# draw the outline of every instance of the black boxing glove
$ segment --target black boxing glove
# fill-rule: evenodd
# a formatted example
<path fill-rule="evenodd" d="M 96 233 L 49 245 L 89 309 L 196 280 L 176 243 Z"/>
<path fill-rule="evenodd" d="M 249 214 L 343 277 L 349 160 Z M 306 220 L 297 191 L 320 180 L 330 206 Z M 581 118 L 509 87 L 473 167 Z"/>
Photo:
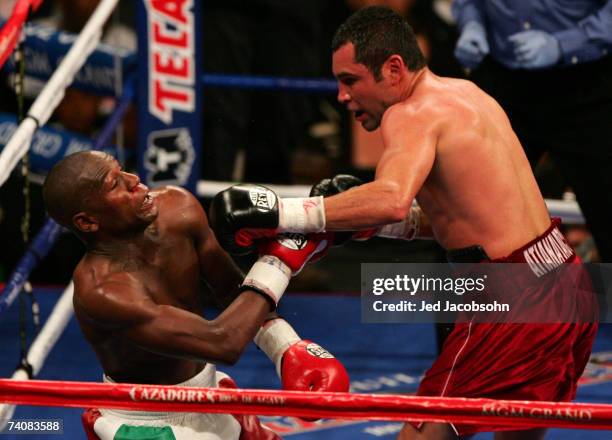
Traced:
<path fill-rule="evenodd" d="M 222 246 L 231 253 L 238 255 L 244 255 L 254 250 L 253 243 L 257 239 L 267 237 L 274 237 L 279 233 L 314 233 L 323 232 L 325 227 L 325 213 L 322 196 L 303 198 L 289 198 L 281 199 L 271 190 L 263 186 L 246 184 L 232 186 L 215 196 L 211 204 L 209 213 L 211 226 Z"/>
<path fill-rule="evenodd" d="M 245 255 L 254 250 L 253 240 L 265 236 L 275 237 L 277 234 L 276 230 L 279 224 L 279 200 L 276 194 L 265 186 L 244 184 L 236 185 L 218 193 L 212 200 L 209 210 L 209 222 L 221 246 L 233 255 Z M 256 233 L 250 230 L 255 227 Z"/>
<path fill-rule="evenodd" d="M 320 196 L 327 197 L 335 195 L 357 186 L 361 186 L 364 182 L 358 177 L 346 174 L 339 174 L 330 179 L 324 179 L 311 187 L 310 196 Z"/>

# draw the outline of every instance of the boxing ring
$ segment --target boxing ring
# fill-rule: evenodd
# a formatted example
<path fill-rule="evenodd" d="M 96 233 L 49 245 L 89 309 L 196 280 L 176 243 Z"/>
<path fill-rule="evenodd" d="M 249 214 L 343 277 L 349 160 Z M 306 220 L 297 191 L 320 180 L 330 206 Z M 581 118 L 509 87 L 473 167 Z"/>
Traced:
<path fill-rule="evenodd" d="M 435 357 L 432 326 L 416 325 L 362 325 L 357 321 L 359 301 L 350 295 L 315 296 L 289 295 L 283 313 L 300 319 L 296 326 L 300 333 L 321 341 L 344 362 L 353 378 L 352 393 L 311 393 L 271 391 L 278 386 L 273 369 L 254 348 L 248 349 L 240 366 L 228 369 L 240 385 L 258 389 L 229 390 L 98 383 L 101 372 L 93 355 L 86 347 L 72 316 L 72 283 L 62 292 L 54 290 L 38 295 L 46 321 L 27 354 L 29 368 L 17 368 L 10 379 L 0 379 L 0 426 L 14 418 L 63 418 L 65 433 L 71 438 L 81 431 L 76 410 L 55 411 L 52 407 L 98 407 L 160 411 L 262 414 L 267 425 L 281 434 L 305 438 L 364 438 L 368 436 L 394 438 L 404 421 L 495 423 L 501 426 L 567 428 L 580 429 L 578 438 L 601 438 L 595 430 L 612 430 L 612 406 L 604 403 L 612 390 L 612 351 L 612 332 L 604 331 L 595 348 L 594 360 L 587 369 L 588 380 L 583 381 L 579 397 L 590 399 L 589 403 L 498 401 L 487 399 L 429 398 L 406 396 L 414 391 L 421 374 Z M 115 8 L 118 0 L 103 0 L 33 105 L 22 123 L 17 127 L 0 155 L 0 187 L 4 184 L 45 124 L 77 72 L 86 60 L 85 54 L 95 52 L 100 39 L 102 25 Z M 26 284 L 30 274 L 64 231 L 50 219 L 33 240 L 0 294 L 0 323 L 17 326 L 17 313 L 11 306 Z M 204 75 L 198 76 L 200 85 L 334 93 L 336 85 L 332 80 Z M 88 142 L 88 147 L 119 154 L 108 142 L 139 91 L 133 71 L 121 72 L 121 86 L 114 90 L 116 106 L 97 138 Z M 583 219 L 576 202 L 546 200 L 551 214 L 572 223 L 581 223 Z M 192 187 L 199 197 L 208 198 L 233 183 L 195 180 Z M 40 2 L 23 0 L 17 4 L 13 29 L 25 21 L 29 6 L 36 7 Z M 305 196 L 309 187 L 268 185 L 283 196 Z M 56 344 L 60 345 L 65 331 L 69 347 L 53 352 Z M 410 348 L 398 349 L 396 344 L 419 339 Z M 318 422 L 304 422 L 299 416 L 329 419 Z M 16 353 L 5 348 L 4 358 L 17 359 Z M 56 366 L 44 374 L 47 356 Z M 53 164 L 41 159 L 40 169 Z M 121 64 L 126 67 L 131 59 L 126 55 Z M 55 160 L 69 151 L 68 147 L 60 151 Z M 345 345 L 347 338 L 354 341 L 349 350 Z M 311 325 L 314 315 L 318 320 L 314 330 Z M 10 374 L 4 364 L 2 376 Z M 33 379 L 40 375 L 50 380 Z M 72 380 L 64 380 L 66 371 Z"/>

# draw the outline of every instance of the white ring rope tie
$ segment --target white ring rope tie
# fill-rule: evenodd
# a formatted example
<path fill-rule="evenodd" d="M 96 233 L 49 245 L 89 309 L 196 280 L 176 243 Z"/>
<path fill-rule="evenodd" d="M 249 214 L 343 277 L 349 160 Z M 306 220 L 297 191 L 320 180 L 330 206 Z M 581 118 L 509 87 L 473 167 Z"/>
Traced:
<path fill-rule="evenodd" d="M 45 124 L 64 96 L 65 90 L 72 82 L 75 75 L 83 65 L 91 53 L 99 43 L 102 35 L 102 28 L 113 11 L 119 0 L 102 0 L 87 22 L 84 28 L 52 76 L 31 107 L 26 117 L 17 129 L 0 155 L 0 187 L 4 184 L 22 157 L 28 152 L 33 134 L 38 127 Z"/>
<path fill-rule="evenodd" d="M 548 209 L 552 217 L 560 217 L 564 223 L 571 224 L 584 224 L 584 218 L 577 202 L 573 201 L 546 199 L 545 201 Z M 204 181 L 198 181 L 196 191 L 198 196 L 204 198 L 211 198 L 218 193 L 240 182 Z M 283 197 L 305 197 L 309 195 L 311 186 L 299 185 L 284 185 L 262 184 Z"/>
<path fill-rule="evenodd" d="M 73 314 L 73 295 L 74 287 L 71 281 L 57 302 L 49 317 L 46 321 L 43 327 L 30 347 L 26 359 L 32 367 L 32 375 L 35 377 L 41 369 L 49 353 L 54 346 L 64 330 Z M 0 432 L 15 413 L 15 405 L 7 404 L 2 404 L 0 407 Z M 14 380 L 29 380 L 27 372 L 22 369 L 17 369 L 11 378 Z"/>

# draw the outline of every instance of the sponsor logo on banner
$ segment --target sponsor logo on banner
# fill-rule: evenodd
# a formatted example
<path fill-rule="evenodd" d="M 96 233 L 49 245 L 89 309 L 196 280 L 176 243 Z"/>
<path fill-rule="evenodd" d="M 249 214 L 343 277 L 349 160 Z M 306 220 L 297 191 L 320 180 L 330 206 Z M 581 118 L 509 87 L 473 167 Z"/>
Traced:
<path fill-rule="evenodd" d="M 592 415 L 590 409 L 578 409 L 580 410 L 565 408 L 533 408 L 527 405 L 500 403 L 488 403 L 483 405 L 482 410 L 482 415 L 487 415 L 507 417 L 517 417 L 524 418 L 560 420 L 579 421 L 592 419 Z"/>
<path fill-rule="evenodd" d="M 128 393 L 133 401 L 156 401 L 179 402 L 199 402 L 197 403 L 208 402 L 213 403 L 224 400 L 219 396 L 212 391 L 206 391 L 178 389 L 173 389 L 168 387 L 140 386 L 136 386 L 129 389 Z"/>
<path fill-rule="evenodd" d="M 149 45 L 149 81 L 148 86 L 149 94 L 149 112 L 160 120 L 169 125 L 173 123 L 173 111 L 194 112 L 195 105 L 195 50 L 193 0 L 167 0 L 165 1 L 146 1 Z"/>
<path fill-rule="evenodd" d="M 93 51 L 87 58 L 85 63 L 74 76 L 73 85 L 86 91 L 101 95 L 119 96 L 124 73 L 130 72 L 135 66 L 135 51 L 124 48 L 98 43 Z M 61 31 L 43 24 L 29 23 L 24 28 L 25 40 L 24 44 L 25 66 L 25 74 L 44 81 L 48 80 L 61 63 L 76 39 L 79 35 Z M 9 59 L 5 68 L 15 71 L 16 67 L 13 60 Z"/>
<path fill-rule="evenodd" d="M 249 197 L 253 205 L 261 210 L 265 212 L 270 211 L 274 206 L 276 202 L 276 198 L 275 194 L 271 191 L 267 189 L 263 188 L 256 188 L 249 190 Z"/>
<path fill-rule="evenodd" d="M 188 128 L 177 128 L 164 130 L 154 131 L 149 134 L 144 161 L 144 167 L 146 171 L 146 182 L 149 184 L 153 183 L 158 184 L 172 184 L 181 186 L 185 185 L 189 178 L 195 155 L 193 143 Z"/>
<path fill-rule="evenodd" d="M 42 174 L 46 174 L 56 162 L 64 157 L 76 152 L 89 150 L 93 150 L 93 141 L 89 138 L 59 129 L 55 129 L 49 126 L 44 126 L 39 129 L 33 134 L 29 149 L 30 165 L 30 169 L 35 173 Z M 17 118 L 13 115 L 0 112 L 0 151 L 7 144 L 17 129 L 18 125 Z M 113 156 L 116 156 L 116 151 L 114 147 L 109 145 L 101 150 Z"/>

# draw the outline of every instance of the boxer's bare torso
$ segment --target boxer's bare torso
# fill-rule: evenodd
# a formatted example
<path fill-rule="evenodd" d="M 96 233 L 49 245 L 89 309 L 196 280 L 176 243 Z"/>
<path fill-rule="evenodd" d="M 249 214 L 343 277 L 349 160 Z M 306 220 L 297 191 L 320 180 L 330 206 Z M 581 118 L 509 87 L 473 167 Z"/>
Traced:
<path fill-rule="evenodd" d="M 480 243 L 492 257 L 499 257 L 507 254 L 544 232 L 551 223 L 539 189 L 523 150 L 506 116 L 497 103 L 469 82 L 426 75 L 422 81 L 422 90 L 416 89 L 414 104 L 409 100 L 399 105 L 408 107 L 397 111 L 416 112 L 414 105 L 421 107 L 432 106 L 431 113 L 424 112 L 421 121 L 431 118 L 439 121 L 434 161 L 430 172 L 417 195 L 418 202 L 430 221 L 435 236 L 438 242 L 447 249 L 458 248 Z"/>
<path fill-rule="evenodd" d="M 214 360 L 215 344 L 219 344 L 219 351 L 226 348 L 225 343 L 215 336 L 214 322 L 202 320 L 202 278 L 206 278 L 219 291 L 235 289 L 241 279 L 240 273 L 221 249 L 209 228 L 203 211 L 196 199 L 182 189 L 170 187 L 150 192 L 157 215 L 142 233 L 124 237 L 119 234 L 100 240 L 90 247 L 74 272 L 74 310 L 84 335 L 95 351 L 106 374 L 117 382 L 175 384 L 190 379 L 206 365 L 200 354 L 206 351 Z M 261 313 L 265 313 L 266 307 L 262 304 Z"/>
<path fill-rule="evenodd" d="M 379 116 L 384 146 L 384 152 L 377 166 L 375 181 L 325 200 L 327 229 L 355 229 L 376 226 L 401 220 L 415 197 L 431 226 L 434 238 L 447 250 L 481 244 L 492 259 L 506 255 L 545 231 L 550 222 L 546 207 L 526 157 L 505 113 L 494 100 L 468 81 L 438 77 L 426 68 L 418 72 L 410 72 L 404 86 L 397 86 L 398 93 L 387 92 L 385 84 L 373 82 L 364 85 L 371 91 L 355 89 L 357 82 L 367 82 L 365 66 L 353 62 L 352 45 L 348 44 L 334 53 L 334 72 L 341 84 L 339 99 L 347 101 L 347 108 L 356 112 L 359 121 L 367 128 L 373 128 Z M 371 92 L 375 87 L 377 91 L 373 101 Z M 342 81 L 347 81 L 346 89 L 342 89 Z M 373 102 L 384 103 L 379 108 Z"/>
<path fill-rule="evenodd" d="M 122 324 L 113 322 L 107 326 L 97 320 L 88 319 L 91 308 L 104 307 L 100 303 L 98 295 L 100 286 L 119 287 L 118 300 L 145 303 L 151 301 L 160 304 L 168 304 L 200 314 L 202 305 L 197 293 L 199 289 L 199 267 L 193 238 L 187 234 L 184 218 L 164 206 L 155 222 L 148 226 L 141 240 L 105 251 L 92 251 L 87 253 L 74 271 L 75 291 L 75 312 L 85 336 L 96 352 L 105 372 L 115 380 L 123 382 L 135 382 L 159 383 L 161 378 L 168 383 L 178 383 L 202 370 L 203 363 L 193 360 L 167 357 L 142 349 L 127 339 L 123 333 L 113 331 Z M 158 204 L 168 205 L 178 196 L 171 191 L 151 192 Z M 112 296 L 112 292 L 104 295 Z"/>

